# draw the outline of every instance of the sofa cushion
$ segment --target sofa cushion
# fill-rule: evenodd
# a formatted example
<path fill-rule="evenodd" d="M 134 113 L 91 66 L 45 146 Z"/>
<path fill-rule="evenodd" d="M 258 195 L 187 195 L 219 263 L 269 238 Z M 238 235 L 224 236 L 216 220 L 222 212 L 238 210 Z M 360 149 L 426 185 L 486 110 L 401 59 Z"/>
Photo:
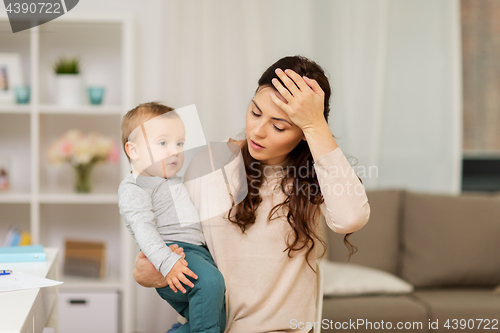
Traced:
<path fill-rule="evenodd" d="M 494 286 L 500 284 L 500 261 L 497 256 L 500 251 L 500 197 L 487 194 L 463 194 L 459 196 L 405 192 L 404 215 L 402 229 L 402 240 L 401 269 L 399 276 L 416 287 L 457 286 Z"/>
<path fill-rule="evenodd" d="M 397 268 L 397 259 L 399 246 L 398 237 L 398 223 L 401 193 L 399 190 L 379 190 L 377 191 L 367 191 L 367 195 L 371 210 L 370 218 L 366 225 L 361 229 L 349 236 L 348 240 L 358 248 L 358 252 L 351 256 L 350 262 L 377 269 L 383 270 L 395 275 Z M 329 229 L 327 232 L 328 250 L 329 252 L 328 256 L 331 261 L 347 262 L 348 251 L 343 241 L 344 234 L 338 234 Z"/>
<path fill-rule="evenodd" d="M 463 325 L 468 324 L 470 329 L 465 330 L 471 332 L 479 332 L 488 331 L 494 328 L 496 322 L 496 329 L 500 329 L 500 296 L 492 293 L 492 289 L 478 288 L 444 288 L 442 289 L 428 289 L 415 291 L 413 295 L 430 308 L 430 318 L 431 322 L 437 322 L 437 329 L 432 332 L 441 332 L 460 331 L 464 330 Z M 489 319 L 489 328 L 484 327 L 487 323 L 486 319 Z M 450 328 L 444 326 L 448 319 Z M 481 319 L 484 320 L 478 328 Z M 456 323 L 452 319 L 457 319 Z M 461 324 L 460 319 L 463 319 Z"/>
<path fill-rule="evenodd" d="M 412 323 L 414 322 L 421 323 L 420 329 L 418 328 L 397 330 L 403 332 L 430 332 L 427 328 L 428 316 L 427 311 L 425 306 L 419 302 L 414 300 L 411 296 L 400 295 L 396 296 L 390 295 L 384 295 L 382 296 L 337 297 L 325 298 L 323 304 L 323 309 L 322 318 L 328 321 L 327 327 L 322 326 L 322 332 L 341 332 L 346 331 L 345 327 L 340 329 L 335 329 L 335 324 L 340 325 L 359 320 L 363 320 L 357 328 L 357 331 L 364 332 L 373 332 L 390 331 L 387 327 L 387 321 L 392 325 L 392 330 L 396 330 L 396 325 L 400 322 L 404 324 L 408 322 Z M 373 325 L 381 324 L 382 319 L 384 321 L 385 329 L 377 328 Z M 370 328 L 368 322 L 371 322 L 372 326 Z M 329 324 L 331 320 L 334 324 Z"/>
<path fill-rule="evenodd" d="M 367 267 L 351 263 L 342 263 L 332 262 L 325 260 L 321 260 L 320 264 L 323 274 L 323 294 L 326 296 L 340 296 L 363 295 L 386 294 L 400 294 L 411 293 L 414 289 L 412 285 L 390 273 L 372 268 Z"/>

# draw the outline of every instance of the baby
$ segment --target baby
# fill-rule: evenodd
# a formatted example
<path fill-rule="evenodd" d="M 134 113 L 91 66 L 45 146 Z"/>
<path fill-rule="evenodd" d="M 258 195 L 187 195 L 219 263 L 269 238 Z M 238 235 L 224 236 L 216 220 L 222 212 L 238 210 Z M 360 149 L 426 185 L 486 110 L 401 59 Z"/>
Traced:
<path fill-rule="evenodd" d="M 185 127 L 179 115 L 171 108 L 157 102 L 141 104 L 127 113 L 123 118 L 121 127 L 123 147 L 132 166 L 132 170 L 121 183 L 118 190 L 119 196 L 119 208 L 128 229 L 145 255 L 165 277 L 169 287 L 156 289 L 160 296 L 188 321 L 178 329 L 176 333 L 193 332 L 223 332 L 225 328 L 226 313 L 225 306 L 225 285 L 224 280 L 207 248 L 198 214 L 181 179 L 176 175 L 182 168 L 184 161 L 183 147 L 185 139 Z M 185 257 L 171 251 L 168 246 L 175 243 L 183 247 Z M 177 294 L 177 288 L 183 292 Z"/>

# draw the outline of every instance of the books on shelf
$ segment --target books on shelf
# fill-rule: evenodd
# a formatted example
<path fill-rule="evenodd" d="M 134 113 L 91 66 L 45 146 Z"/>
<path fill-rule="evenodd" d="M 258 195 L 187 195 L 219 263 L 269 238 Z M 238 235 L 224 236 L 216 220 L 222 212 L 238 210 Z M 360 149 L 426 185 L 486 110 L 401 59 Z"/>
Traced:
<path fill-rule="evenodd" d="M 19 262 L 42 261 L 46 261 L 46 254 L 42 245 L 31 245 L 29 246 L 14 246 L 0 247 L 0 262 Z"/>

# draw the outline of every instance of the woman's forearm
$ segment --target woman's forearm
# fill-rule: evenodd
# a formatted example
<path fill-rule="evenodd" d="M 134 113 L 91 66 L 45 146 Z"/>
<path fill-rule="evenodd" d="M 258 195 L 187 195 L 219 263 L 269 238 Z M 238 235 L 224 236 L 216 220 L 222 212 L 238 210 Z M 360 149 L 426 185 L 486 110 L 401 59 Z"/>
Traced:
<path fill-rule="evenodd" d="M 154 266 L 147 258 L 142 251 L 139 252 L 135 267 L 133 271 L 133 276 L 137 283 L 144 287 L 151 288 L 151 287 L 158 288 L 166 287 L 168 284 L 165 278 Z M 169 247 L 172 251 L 183 257 L 185 256 L 183 249 L 176 244 L 169 245 Z"/>
<path fill-rule="evenodd" d="M 326 220 L 328 226 L 334 231 L 340 233 L 348 233 L 356 231 L 365 225 L 369 218 L 370 214 L 370 208 L 364 187 L 350 164 L 339 147 L 335 150 L 321 156 L 315 162 L 314 167 L 318 180 L 321 192 L 323 196 L 324 202 L 321 206 L 321 210 Z"/>
<path fill-rule="evenodd" d="M 328 125 L 325 120 L 325 122 L 304 130 L 303 131 L 309 147 L 311 151 L 313 158 L 315 161 L 323 155 L 335 150 L 338 146 L 332 134 Z"/>
<path fill-rule="evenodd" d="M 167 285 L 166 280 L 162 274 L 158 271 L 156 269 L 152 263 L 147 258 L 142 251 L 139 253 L 133 273 L 134 278 L 141 286 L 149 288 L 152 287 L 159 288 L 163 287 Z"/>

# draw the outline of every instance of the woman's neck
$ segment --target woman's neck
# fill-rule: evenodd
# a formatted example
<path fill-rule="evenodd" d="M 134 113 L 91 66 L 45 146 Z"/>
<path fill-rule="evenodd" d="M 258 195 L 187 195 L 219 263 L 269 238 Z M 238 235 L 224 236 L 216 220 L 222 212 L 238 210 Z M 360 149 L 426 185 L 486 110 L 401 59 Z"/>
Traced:
<path fill-rule="evenodd" d="M 286 156 L 285 158 L 280 161 L 276 162 L 276 159 L 273 160 L 269 162 L 267 161 L 259 161 L 263 166 L 274 167 L 283 167 L 288 166 L 290 162 L 289 157 L 290 156 Z"/>

